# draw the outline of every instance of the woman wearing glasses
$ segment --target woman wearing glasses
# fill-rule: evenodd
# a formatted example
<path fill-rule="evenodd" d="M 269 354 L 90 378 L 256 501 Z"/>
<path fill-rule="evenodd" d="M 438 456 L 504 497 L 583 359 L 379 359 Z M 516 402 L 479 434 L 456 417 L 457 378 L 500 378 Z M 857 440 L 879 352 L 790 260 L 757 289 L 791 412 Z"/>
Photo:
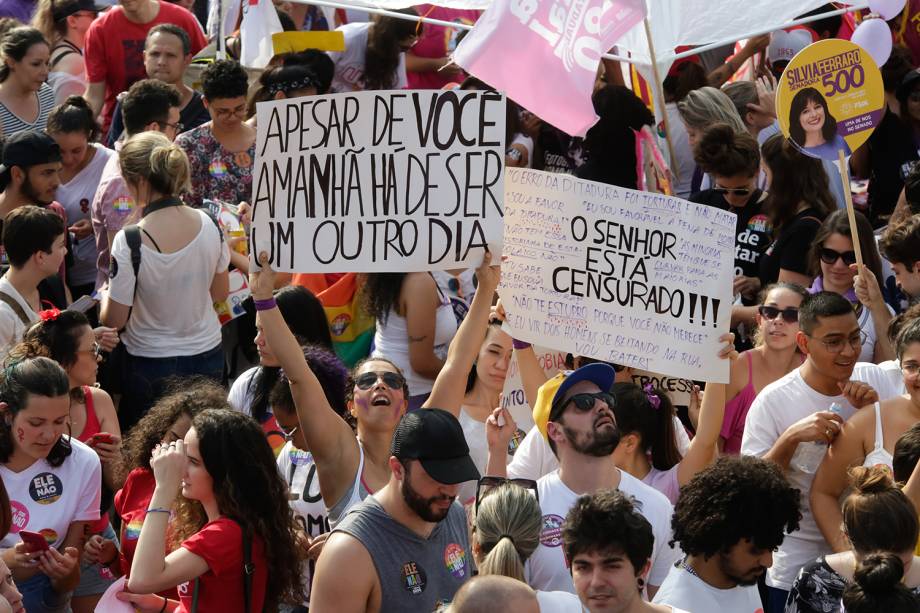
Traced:
<path fill-rule="evenodd" d="M 798 308 L 807 295 L 806 289 L 791 283 L 776 283 L 767 288 L 756 315 L 755 347 L 743 353 L 732 362 L 730 380 L 726 390 L 725 412 L 719 436 L 719 446 L 723 453 L 737 455 L 740 451 L 746 416 L 758 393 L 766 386 L 782 377 L 801 365 L 803 358 L 796 345 L 796 335 L 799 330 L 798 321 Z"/>
<path fill-rule="evenodd" d="M 869 467 L 880 465 L 892 469 L 893 453 L 897 439 L 920 420 L 920 320 L 915 320 L 901 330 L 896 339 L 897 357 L 901 365 L 906 393 L 874 404 L 873 410 L 866 406 L 845 422 L 817 471 L 811 492 L 811 507 L 817 523 L 828 542 L 838 551 L 845 550 L 834 545 L 840 542 L 839 529 L 842 519 L 838 501 L 847 484 L 847 472 L 850 467 L 862 465 Z"/>
<path fill-rule="evenodd" d="M 876 363 L 893 359 L 893 352 L 887 336 L 887 328 L 894 314 L 886 303 L 877 280 L 882 278 L 881 261 L 871 226 L 865 216 L 857 211 L 855 215 L 864 265 L 864 270 L 860 275 L 860 283 L 856 283 L 857 272 L 856 261 L 849 219 L 845 210 L 838 210 L 828 216 L 817 233 L 809 255 L 809 263 L 812 273 L 816 275 L 809 292 L 830 291 L 840 294 L 854 304 L 864 339 L 858 361 Z"/>
<path fill-rule="evenodd" d="M 246 123 L 248 82 L 246 72 L 239 63 L 229 60 L 218 60 L 209 65 L 202 73 L 202 89 L 205 105 L 211 117 L 211 121 L 179 135 L 174 142 L 186 152 L 189 159 L 191 171 L 191 189 L 183 198 L 189 206 L 200 208 L 205 198 L 212 200 L 236 204 L 251 199 L 252 167 L 255 154 L 256 129 Z"/>
<path fill-rule="evenodd" d="M 78 311 L 59 311 L 54 309 L 40 312 L 41 319 L 24 334 L 23 341 L 11 350 L 9 359 L 13 361 L 45 356 L 58 363 L 65 371 L 70 388 L 69 434 L 95 451 L 102 464 L 102 481 L 110 493 L 118 489 L 118 465 L 121 436 L 117 415 L 111 398 L 107 392 L 95 386 L 101 351 L 87 317 Z M 72 605 L 75 611 L 93 611 L 98 600 L 112 582 L 104 573 L 100 565 L 83 561 L 81 565 L 80 583 L 74 591 Z M 100 535 L 105 538 L 114 539 L 115 533 L 109 523 L 107 514 L 103 514 L 100 519 L 90 524 L 88 534 Z"/>

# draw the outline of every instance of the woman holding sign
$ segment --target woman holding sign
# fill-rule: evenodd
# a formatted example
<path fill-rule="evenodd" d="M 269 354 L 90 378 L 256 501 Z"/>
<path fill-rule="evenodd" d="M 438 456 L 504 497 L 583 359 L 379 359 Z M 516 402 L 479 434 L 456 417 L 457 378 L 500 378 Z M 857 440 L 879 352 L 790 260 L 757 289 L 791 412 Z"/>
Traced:
<path fill-rule="evenodd" d="M 790 139 L 806 153 L 812 156 L 827 159 L 833 159 L 839 150 L 843 150 L 846 155 L 850 155 L 851 151 L 844 138 L 838 134 L 837 122 L 829 110 L 826 100 L 815 88 L 807 87 L 797 92 L 790 106 Z"/>

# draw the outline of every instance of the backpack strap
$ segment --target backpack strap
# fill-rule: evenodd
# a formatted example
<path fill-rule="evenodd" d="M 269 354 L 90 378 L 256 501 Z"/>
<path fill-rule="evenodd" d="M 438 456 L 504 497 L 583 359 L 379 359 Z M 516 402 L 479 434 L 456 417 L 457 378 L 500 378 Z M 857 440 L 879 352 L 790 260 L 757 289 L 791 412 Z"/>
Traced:
<path fill-rule="evenodd" d="M 243 563 L 244 609 L 245 613 L 251 613 L 252 587 L 252 580 L 255 570 L 255 566 L 252 562 L 252 540 L 244 526 L 233 518 L 229 518 L 239 525 L 242 533 Z M 198 605 L 200 589 L 200 581 L 198 577 L 194 581 L 191 613 L 198 613 Z"/>
<path fill-rule="evenodd" d="M 139 280 L 139 273 L 141 261 L 141 244 L 142 242 L 140 225 L 133 224 L 124 227 L 124 230 L 127 244 L 130 250 L 131 263 L 135 278 L 135 284 L 133 294 L 132 306 L 129 308 L 128 319 L 130 319 L 131 314 L 136 299 Z"/>
<path fill-rule="evenodd" d="M 10 295 L 4 292 L 0 291 L 0 301 L 1 301 L 10 307 L 19 318 L 22 323 L 27 327 L 31 324 L 31 321 L 18 301 Z"/>

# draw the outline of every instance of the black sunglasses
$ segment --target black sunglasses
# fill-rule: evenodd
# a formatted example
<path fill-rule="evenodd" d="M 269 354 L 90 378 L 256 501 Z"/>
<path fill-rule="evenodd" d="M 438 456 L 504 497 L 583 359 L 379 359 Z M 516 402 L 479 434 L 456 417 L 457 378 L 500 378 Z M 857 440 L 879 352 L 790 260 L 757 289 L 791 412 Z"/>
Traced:
<path fill-rule="evenodd" d="M 827 264 L 832 265 L 836 263 L 841 257 L 846 265 L 850 265 L 856 263 L 856 256 L 854 251 L 839 252 L 828 248 L 821 248 L 819 254 L 821 261 Z"/>
<path fill-rule="evenodd" d="M 740 196 L 747 196 L 751 194 L 752 190 L 749 188 L 728 188 L 717 186 L 712 189 L 717 193 L 725 195 L 726 194 L 730 194 Z"/>
<path fill-rule="evenodd" d="M 758 311 L 761 316 L 768 320 L 773 320 L 780 316 L 787 323 L 794 323 L 798 321 L 798 308 L 790 307 L 784 309 L 780 309 L 770 306 L 762 305 L 758 307 Z"/>
<path fill-rule="evenodd" d="M 481 500 L 483 499 L 496 488 L 507 483 L 521 487 L 532 492 L 538 502 L 539 498 L 537 487 L 537 483 L 535 480 L 519 478 L 512 479 L 494 476 L 483 476 L 477 484 L 477 488 L 474 509 L 477 513 Z"/>
<path fill-rule="evenodd" d="M 381 372 L 367 372 L 360 375 L 355 378 L 355 385 L 361 390 L 366 390 L 370 389 L 376 384 L 378 380 L 382 380 L 387 387 L 394 390 L 400 390 L 404 388 L 406 382 L 404 377 L 397 373 L 386 371 Z"/>
<path fill-rule="evenodd" d="M 579 412 L 587 412 L 594 408 L 595 401 L 599 399 L 606 404 L 612 410 L 616 404 L 614 396 L 608 392 L 602 392 L 592 393 L 583 393 L 577 394 L 568 399 L 566 403 L 563 407 L 573 403 L 575 407 Z"/>

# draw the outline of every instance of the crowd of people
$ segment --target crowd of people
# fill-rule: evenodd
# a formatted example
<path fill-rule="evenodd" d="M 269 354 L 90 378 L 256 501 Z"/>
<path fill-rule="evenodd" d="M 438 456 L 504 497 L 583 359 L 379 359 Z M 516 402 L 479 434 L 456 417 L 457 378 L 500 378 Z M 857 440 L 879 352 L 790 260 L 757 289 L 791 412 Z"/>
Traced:
<path fill-rule="evenodd" d="M 391 611 L 657 613 L 840 613 L 920 611 L 920 192 L 920 38 L 904 35 L 916 3 L 890 22 L 896 46 L 883 70 L 887 106 L 877 131 L 849 157 L 849 173 L 869 186 L 851 223 L 838 165 L 811 157 L 780 133 L 775 110 L 775 82 L 794 55 L 812 41 L 851 35 L 852 15 L 828 18 L 680 60 L 664 77 L 663 125 L 618 62 L 602 60 L 592 99 L 599 119 L 583 139 L 566 134 L 509 99 L 504 162 L 648 192 L 654 188 L 643 170 L 643 147 L 660 148 L 674 195 L 737 214 L 731 323 L 712 362 L 728 365 L 729 382 L 696 381 L 685 403 L 653 384 L 637 385 L 632 367 L 570 354 L 561 372 L 548 375 L 534 347 L 509 333 L 499 291 L 501 255 L 485 251 L 481 265 L 469 270 L 317 274 L 273 272 L 265 254 L 246 254 L 259 102 L 350 91 L 398 89 L 492 89 L 451 62 L 451 52 L 480 12 L 422 4 L 393 17 L 286 2 L 273 3 L 285 29 L 342 31 L 345 51 L 299 50 L 278 55 L 260 72 L 239 64 L 239 31 L 228 35 L 229 59 L 216 60 L 206 3 L 124 0 L 111 7 L 85 0 L 11 0 L 0 4 L 0 495 L 0 612 L 91 612 L 115 583 L 115 597 L 144 613 Z M 364 341 L 341 342 L 323 295 L 352 290 L 354 311 L 370 323 Z M 534 424 L 518 425 L 502 400 L 514 361 Z M 228 299 L 233 277 L 249 279 L 242 316 L 222 322 L 214 306 Z M 241 233 L 217 221 L 227 211 L 239 217 Z"/>

